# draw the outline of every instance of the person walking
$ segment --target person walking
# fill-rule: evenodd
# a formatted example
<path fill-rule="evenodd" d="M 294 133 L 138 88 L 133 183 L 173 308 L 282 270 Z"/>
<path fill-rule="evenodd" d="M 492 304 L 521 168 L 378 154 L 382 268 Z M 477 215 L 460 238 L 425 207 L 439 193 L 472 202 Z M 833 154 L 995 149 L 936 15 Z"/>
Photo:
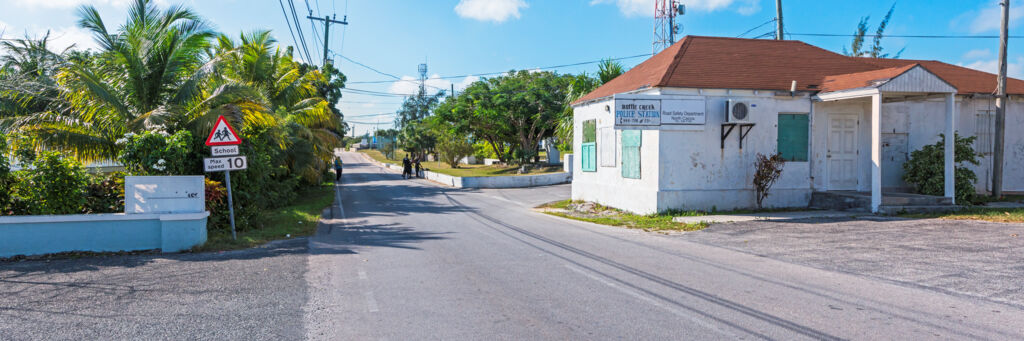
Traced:
<path fill-rule="evenodd" d="M 336 157 L 334 161 L 334 167 L 336 174 L 336 183 L 339 183 L 341 179 L 342 175 L 343 167 L 343 163 L 340 157 Z"/>
<path fill-rule="evenodd" d="M 409 158 L 409 157 L 408 153 L 402 160 L 403 164 L 403 179 L 408 179 L 411 177 L 412 173 L 412 163 Z"/>
<path fill-rule="evenodd" d="M 422 178 L 423 176 L 421 162 L 419 157 L 418 157 L 414 159 L 415 173 L 417 178 Z"/>

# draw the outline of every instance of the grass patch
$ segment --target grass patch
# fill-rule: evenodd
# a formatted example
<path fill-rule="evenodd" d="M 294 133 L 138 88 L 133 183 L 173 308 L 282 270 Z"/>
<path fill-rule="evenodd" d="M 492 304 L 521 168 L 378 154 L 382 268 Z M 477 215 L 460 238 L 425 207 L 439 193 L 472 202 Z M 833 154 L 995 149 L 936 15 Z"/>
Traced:
<path fill-rule="evenodd" d="M 1004 223 L 1024 223 L 1024 208 L 1014 208 L 1010 209 L 1002 208 L 987 208 L 975 207 L 954 212 L 940 213 L 902 214 L 897 216 L 908 218 L 927 219 L 934 218 L 950 220 L 975 220 Z"/>
<path fill-rule="evenodd" d="M 579 201 L 564 200 L 540 206 L 544 213 L 565 218 L 600 224 L 652 231 L 694 231 L 706 228 L 709 224 L 704 222 L 687 224 L 674 222 L 673 218 L 681 216 L 692 216 L 703 215 L 699 212 L 691 211 L 671 211 L 657 214 L 639 215 L 593 203 L 593 210 L 585 213 L 569 209 L 570 205 L 583 203 Z"/>
<path fill-rule="evenodd" d="M 462 164 L 457 168 L 452 168 L 446 163 L 434 161 L 420 163 L 427 170 L 448 175 L 460 177 L 481 177 L 504 176 L 532 175 L 562 172 L 562 165 L 541 166 L 530 169 L 528 173 L 522 174 L 518 174 L 518 166 L 482 165 L 470 165 Z M 388 159 L 378 150 L 367 149 L 359 151 L 375 160 L 382 163 L 401 164 L 401 160 L 394 160 Z M 405 156 L 404 152 L 399 150 L 395 152 L 395 156 Z"/>
<path fill-rule="evenodd" d="M 197 252 L 222 251 L 249 248 L 267 243 L 274 240 L 298 237 L 307 236 L 315 233 L 322 210 L 332 204 L 334 199 L 334 189 L 333 184 L 323 184 L 323 185 L 301 191 L 296 201 L 291 205 L 279 208 L 268 213 L 263 228 L 238 232 L 238 240 L 232 240 L 229 232 L 211 234 L 205 244 L 192 249 Z"/>

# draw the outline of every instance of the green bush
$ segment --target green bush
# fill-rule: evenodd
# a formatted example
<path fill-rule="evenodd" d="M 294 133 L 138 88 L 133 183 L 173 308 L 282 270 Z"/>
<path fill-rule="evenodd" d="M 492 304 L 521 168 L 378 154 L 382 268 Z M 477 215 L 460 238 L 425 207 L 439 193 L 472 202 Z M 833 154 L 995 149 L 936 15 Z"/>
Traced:
<path fill-rule="evenodd" d="M 116 172 L 103 176 L 95 176 L 86 187 L 85 196 L 85 201 L 82 212 L 87 214 L 98 213 L 118 213 L 124 211 L 124 178 L 125 174 L 120 172 Z"/>
<path fill-rule="evenodd" d="M 14 184 L 14 175 L 11 173 L 10 162 L 6 154 L 7 150 L 7 143 L 4 135 L 0 134 L 0 215 L 3 215 L 7 213 L 12 199 L 12 191 Z"/>
<path fill-rule="evenodd" d="M 497 155 L 490 144 L 484 141 L 479 141 L 473 144 L 473 156 L 482 161 L 484 159 L 496 159 Z"/>
<path fill-rule="evenodd" d="M 940 134 L 940 139 L 937 143 L 925 146 L 921 149 L 911 153 L 910 160 L 904 164 L 904 171 L 903 180 L 913 185 L 918 193 L 928 195 L 941 196 L 945 195 L 944 178 L 944 152 L 945 136 Z M 972 203 L 976 192 L 974 184 L 977 178 L 974 172 L 962 165 L 966 163 L 978 165 L 978 154 L 972 149 L 976 136 L 964 138 L 956 134 L 955 139 L 955 186 L 956 190 L 955 197 L 957 203 L 963 205 Z"/>
<path fill-rule="evenodd" d="M 199 157 L 193 152 L 193 138 L 190 132 L 182 130 L 170 135 L 163 132 L 144 132 L 140 134 L 129 133 L 116 142 L 123 147 L 118 156 L 119 160 L 129 172 L 135 175 L 184 175 L 193 174 L 198 168 Z"/>
<path fill-rule="evenodd" d="M 65 158 L 55 152 L 42 152 L 33 164 L 34 169 L 28 177 L 26 187 L 22 187 L 21 190 L 33 207 L 28 210 L 34 214 L 72 214 L 79 213 L 85 203 L 85 189 L 88 183 L 88 177 L 83 168 L 78 162 L 70 158 Z"/>

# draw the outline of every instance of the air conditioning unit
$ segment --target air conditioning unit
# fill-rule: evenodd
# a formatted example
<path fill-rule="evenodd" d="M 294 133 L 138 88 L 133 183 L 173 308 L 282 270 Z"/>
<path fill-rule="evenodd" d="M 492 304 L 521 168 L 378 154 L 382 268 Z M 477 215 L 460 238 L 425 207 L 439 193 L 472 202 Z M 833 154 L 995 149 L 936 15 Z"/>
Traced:
<path fill-rule="evenodd" d="M 738 123 L 749 122 L 749 104 L 745 102 L 734 101 L 730 99 L 726 101 L 726 111 L 725 123 Z"/>

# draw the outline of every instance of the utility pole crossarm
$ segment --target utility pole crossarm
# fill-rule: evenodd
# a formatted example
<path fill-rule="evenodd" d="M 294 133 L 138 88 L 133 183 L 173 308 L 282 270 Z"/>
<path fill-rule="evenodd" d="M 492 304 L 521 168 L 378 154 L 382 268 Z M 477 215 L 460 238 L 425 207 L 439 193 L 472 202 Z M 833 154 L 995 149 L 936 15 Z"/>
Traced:
<path fill-rule="evenodd" d="M 306 17 L 311 20 L 315 20 L 324 22 L 324 50 L 323 65 L 327 65 L 329 62 L 329 33 L 331 24 L 337 24 L 348 25 L 347 20 L 347 16 L 343 17 L 343 21 L 339 21 L 326 15 L 322 18 L 316 17 L 310 15 Z"/>

